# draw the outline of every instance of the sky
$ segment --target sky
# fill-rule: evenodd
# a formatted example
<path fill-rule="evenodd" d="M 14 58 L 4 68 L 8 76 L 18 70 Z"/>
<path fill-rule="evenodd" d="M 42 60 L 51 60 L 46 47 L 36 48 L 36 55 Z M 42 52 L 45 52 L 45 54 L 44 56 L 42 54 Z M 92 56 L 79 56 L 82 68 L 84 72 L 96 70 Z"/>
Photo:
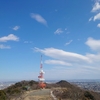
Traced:
<path fill-rule="evenodd" d="M 40 69 L 40 60 L 41 54 L 43 57 L 43 68 L 45 72 L 44 76 L 46 80 L 58 80 L 65 79 L 63 80 L 72 79 L 100 79 L 100 0 L 0 0 L 0 80 L 38 80 L 38 77 Z"/>

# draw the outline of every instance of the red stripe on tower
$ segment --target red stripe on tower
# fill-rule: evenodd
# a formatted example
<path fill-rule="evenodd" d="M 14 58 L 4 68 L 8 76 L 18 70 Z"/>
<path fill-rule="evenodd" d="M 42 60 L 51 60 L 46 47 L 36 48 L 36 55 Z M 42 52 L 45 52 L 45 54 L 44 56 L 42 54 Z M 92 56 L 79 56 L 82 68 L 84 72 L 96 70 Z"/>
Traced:
<path fill-rule="evenodd" d="M 42 78 L 42 76 L 38 76 L 38 78 Z"/>

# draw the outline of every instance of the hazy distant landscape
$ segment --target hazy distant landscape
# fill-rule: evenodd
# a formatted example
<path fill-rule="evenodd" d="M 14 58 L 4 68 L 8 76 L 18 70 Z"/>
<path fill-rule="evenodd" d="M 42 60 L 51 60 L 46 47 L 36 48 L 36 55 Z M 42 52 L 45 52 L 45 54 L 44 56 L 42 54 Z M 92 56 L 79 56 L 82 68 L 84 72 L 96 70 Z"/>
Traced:
<path fill-rule="evenodd" d="M 91 79 L 83 79 L 77 80 L 79 79 L 75 80 L 76 79 L 72 80 L 66 80 L 70 83 L 76 85 L 81 88 L 86 90 L 90 90 L 100 93 L 100 80 L 98 79 L 93 79 L 95 80 Z M 0 90 L 1 90 L 15 84 L 16 83 L 18 82 L 16 81 L 10 81 L 6 82 L 0 82 Z M 47 80 L 46 82 L 50 84 L 58 82 L 60 80 Z"/>
<path fill-rule="evenodd" d="M 6 88 L 2 90 L 0 90 L 0 100 L 42 100 L 40 99 L 45 100 L 72 100 L 76 99 L 76 100 L 80 99 L 78 100 L 99 100 L 100 96 L 100 82 L 98 83 L 97 81 L 97 83 L 92 81 L 92 82 L 87 81 L 83 82 L 80 82 L 80 80 L 76 82 L 75 83 L 75 79 L 73 83 L 72 81 L 72 79 L 70 83 L 64 80 L 63 80 L 56 82 L 47 82 L 46 84 L 46 88 L 44 89 L 40 89 L 38 86 L 38 82 L 31 80 L 32 81 L 27 81 L 23 80 L 25 81 L 21 81 L 9 86 Z M 7 87 L 7 82 L 5 82 L 3 83 L 6 84 Z M 8 82 L 8 85 L 12 83 Z"/>

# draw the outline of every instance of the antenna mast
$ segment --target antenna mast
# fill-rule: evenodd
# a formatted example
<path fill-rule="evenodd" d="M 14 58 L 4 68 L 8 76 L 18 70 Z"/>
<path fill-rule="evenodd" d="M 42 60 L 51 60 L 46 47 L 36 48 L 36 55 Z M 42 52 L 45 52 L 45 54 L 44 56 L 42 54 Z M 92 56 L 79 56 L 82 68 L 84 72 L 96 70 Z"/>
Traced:
<path fill-rule="evenodd" d="M 46 86 L 45 82 L 44 84 L 45 78 L 44 80 L 44 75 L 45 71 L 44 73 L 43 69 L 42 56 L 41 54 L 41 57 L 40 68 L 40 72 L 38 77 L 39 83 L 39 87 L 41 88 L 45 88 Z"/>

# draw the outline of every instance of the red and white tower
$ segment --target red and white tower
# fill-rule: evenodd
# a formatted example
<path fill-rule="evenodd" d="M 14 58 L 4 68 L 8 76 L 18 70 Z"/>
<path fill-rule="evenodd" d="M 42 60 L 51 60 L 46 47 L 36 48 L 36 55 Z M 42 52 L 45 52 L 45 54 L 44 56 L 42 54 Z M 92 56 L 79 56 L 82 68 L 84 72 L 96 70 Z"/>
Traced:
<path fill-rule="evenodd" d="M 44 84 L 45 78 L 44 80 L 44 75 L 45 71 L 44 73 L 43 69 L 42 56 L 41 54 L 41 59 L 40 68 L 40 72 L 38 77 L 39 83 L 39 87 L 41 88 L 45 88 L 46 86 L 45 82 Z"/>

